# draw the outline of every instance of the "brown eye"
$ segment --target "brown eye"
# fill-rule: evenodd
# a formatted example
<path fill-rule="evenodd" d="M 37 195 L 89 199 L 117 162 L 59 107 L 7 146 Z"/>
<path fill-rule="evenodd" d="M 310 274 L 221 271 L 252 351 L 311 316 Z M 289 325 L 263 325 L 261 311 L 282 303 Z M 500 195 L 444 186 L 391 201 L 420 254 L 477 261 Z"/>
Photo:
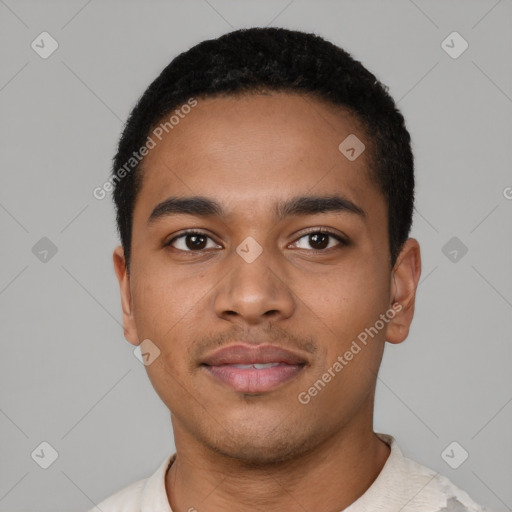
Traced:
<path fill-rule="evenodd" d="M 337 234 L 329 231 L 317 230 L 306 234 L 299 238 L 297 242 L 294 243 L 294 246 L 300 249 L 310 249 L 322 251 L 338 245 L 342 246 L 348 244 Z M 303 246 L 298 245 L 302 243 Z M 306 240 L 303 242 L 300 240 Z"/>
<path fill-rule="evenodd" d="M 187 231 L 169 241 L 166 245 L 187 252 L 196 252 L 210 248 L 221 247 L 213 243 L 208 246 L 208 241 L 214 242 L 207 234 L 199 231 Z"/>
<path fill-rule="evenodd" d="M 207 237 L 203 235 L 198 235 L 194 234 L 192 235 L 186 235 L 185 238 L 185 244 L 190 250 L 194 250 L 196 249 L 200 250 L 205 248 L 207 244 Z"/>
<path fill-rule="evenodd" d="M 328 235 L 324 233 L 315 233 L 308 235 L 309 237 L 309 244 L 315 249 L 324 249 L 328 246 L 329 242 L 330 235 Z"/>

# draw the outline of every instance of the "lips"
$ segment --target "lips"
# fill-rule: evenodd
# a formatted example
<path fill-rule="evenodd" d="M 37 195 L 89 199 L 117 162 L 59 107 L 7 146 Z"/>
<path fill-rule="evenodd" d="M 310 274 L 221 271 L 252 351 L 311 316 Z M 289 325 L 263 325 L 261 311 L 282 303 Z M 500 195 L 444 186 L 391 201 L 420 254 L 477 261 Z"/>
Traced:
<path fill-rule="evenodd" d="M 220 349 L 206 357 L 201 366 L 215 379 L 222 382 L 237 391 L 245 393 L 263 393 L 289 381 L 299 374 L 307 363 L 305 358 L 294 352 L 277 346 L 269 345 L 250 346 L 246 345 L 234 345 Z"/>
<path fill-rule="evenodd" d="M 203 364 L 211 366 L 216 366 L 229 364 L 250 365 L 256 363 L 262 364 L 269 363 L 282 363 L 291 365 L 307 363 L 306 359 L 295 353 L 287 349 L 272 345 L 246 345 L 238 344 L 225 347 L 216 351 L 212 354 L 203 360 Z"/>

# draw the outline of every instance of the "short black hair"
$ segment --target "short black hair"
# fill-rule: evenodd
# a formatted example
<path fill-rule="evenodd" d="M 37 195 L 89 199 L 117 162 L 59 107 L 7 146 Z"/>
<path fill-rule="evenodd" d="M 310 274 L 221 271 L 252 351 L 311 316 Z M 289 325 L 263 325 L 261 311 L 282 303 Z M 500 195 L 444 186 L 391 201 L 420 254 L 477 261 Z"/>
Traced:
<path fill-rule="evenodd" d="M 175 57 L 145 91 L 130 114 L 123 131 L 113 163 L 111 182 L 114 186 L 113 196 L 117 212 L 117 225 L 129 272 L 134 205 L 143 180 L 141 166 L 143 159 L 137 152 L 146 142 L 151 131 L 175 109 L 195 98 L 235 95 L 254 92 L 275 91 L 305 94 L 346 109 L 361 123 L 367 136 L 371 165 L 370 173 L 386 200 L 388 209 L 388 228 L 390 259 L 392 268 L 411 229 L 414 204 L 414 165 L 410 139 L 403 117 L 385 86 L 369 71 L 346 51 L 315 34 L 273 27 L 265 28 L 257 27 L 233 31 L 214 39 L 203 41 Z"/>

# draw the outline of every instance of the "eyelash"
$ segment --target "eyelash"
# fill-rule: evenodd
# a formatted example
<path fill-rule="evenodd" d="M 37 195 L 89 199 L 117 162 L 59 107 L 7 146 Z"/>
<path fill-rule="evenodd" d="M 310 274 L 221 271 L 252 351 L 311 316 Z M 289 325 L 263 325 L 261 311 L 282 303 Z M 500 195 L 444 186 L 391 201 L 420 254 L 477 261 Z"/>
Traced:
<path fill-rule="evenodd" d="M 325 228 L 315 228 L 308 232 L 304 233 L 298 238 L 292 243 L 294 243 L 303 238 L 309 235 L 314 234 L 323 234 L 328 235 L 334 238 L 338 241 L 340 246 L 347 246 L 348 242 L 336 233 Z M 174 237 L 163 245 L 166 247 L 172 246 L 172 243 L 179 239 L 187 236 L 188 235 L 202 235 L 213 240 L 208 234 L 200 230 L 191 229 L 183 232 L 177 236 Z M 207 249 L 202 249 L 194 251 L 193 250 L 189 250 L 175 249 L 180 252 L 197 253 L 201 253 Z M 330 249 L 333 249 L 331 247 L 327 249 L 305 249 L 309 252 L 319 252 L 317 253 L 325 252 Z"/>

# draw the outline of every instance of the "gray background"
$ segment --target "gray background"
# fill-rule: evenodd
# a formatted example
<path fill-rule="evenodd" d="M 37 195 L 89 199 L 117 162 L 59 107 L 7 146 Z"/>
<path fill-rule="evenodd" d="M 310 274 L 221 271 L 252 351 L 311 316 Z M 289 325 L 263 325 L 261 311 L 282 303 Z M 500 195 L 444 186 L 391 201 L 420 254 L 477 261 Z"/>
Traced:
<path fill-rule="evenodd" d="M 442 473 L 482 503 L 498 511 L 512 510 L 512 373 L 510 369 L 512 350 L 512 199 L 512 71 L 512 0 L 450 1 L 237 1 L 233 0 L 157 1 L 30 1 L 0 0 L 0 106 L 1 110 L 0 267 L 0 330 L 3 343 L 0 364 L 0 511 L 83 511 L 131 482 L 150 475 L 174 448 L 168 411 L 152 389 L 143 367 L 122 335 L 119 293 L 110 255 L 117 242 L 111 199 L 95 200 L 91 191 L 105 182 L 121 127 L 137 98 L 172 57 L 200 41 L 240 27 L 273 25 L 314 31 L 347 49 L 387 85 L 405 116 L 413 138 L 417 173 L 417 201 L 412 235 L 421 241 L 423 272 L 417 298 L 417 311 L 408 341 L 396 346 L 387 346 L 378 384 L 375 429 L 395 436 L 405 454 Z M 48 59 L 42 59 L 30 46 L 42 31 L 48 31 L 60 46 Z M 440 44 L 453 31 L 458 31 L 470 46 L 457 60 L 450 57 Z M 42 469 L 30 455 L 44 440 L 54 447 L 59 457 L 48 469 Z M 453 470 L 440 455 L 455 440 L 470 454 L 468 460 Z M 36 244 L 45 236 L 58 248 L 41 262 Z M 443 247 L 454 235 L 457 260 Z M 461 243 L 469 250 L 462 257 Z M 461 456 L 457 447 L 451 459 Z"/>

